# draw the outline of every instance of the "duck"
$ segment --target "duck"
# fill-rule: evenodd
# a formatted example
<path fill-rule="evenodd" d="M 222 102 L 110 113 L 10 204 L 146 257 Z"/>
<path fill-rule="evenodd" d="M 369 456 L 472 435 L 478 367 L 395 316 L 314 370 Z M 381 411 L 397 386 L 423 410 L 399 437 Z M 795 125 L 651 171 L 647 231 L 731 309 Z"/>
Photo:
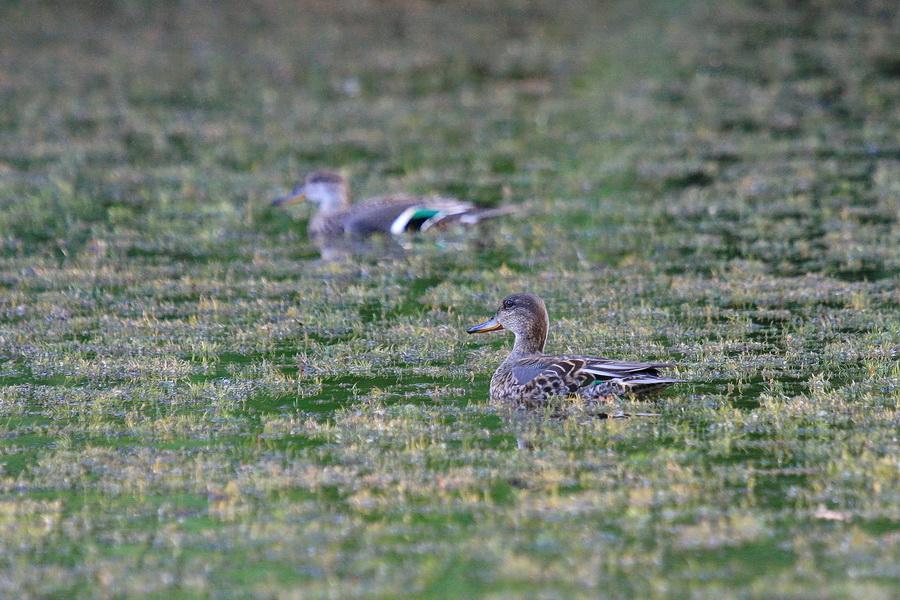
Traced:
<path fill-rule="evenodd" d="M 290 194 L 276 198 L 270 203 L 274 206 L 287 206 L 305 199 L 315 206 L 315 213 L 309 222 L 308 231 L 310 237 L 318 243 L 338 242 L 343 238 L 364 239 L 376 234 L 392 235 L 396 236 L 408 231 L 419 231 L 424 232 L 452 224 L 468 226 L 476 225 L 483 220 L 511 212 L 507 207 L 489 208 L 481 207 L 470 202 L 448 197 L 430 197 L 402 195 L 376 197 L 351 205 L 349 183 L 343 175 L 329 170 L 312 171 Z"/>
<path fill-rule="evenodd" d="M 468 334 L 481 333 L 505 329 L 515 334 L 515 342 L 511 352 L 491 377 L 490 395 L 491 401 L 505 401 L 524 408 L 533 408 L 546 404 L 549 399 L 564 397 L 577 397 L 584 400 L 609 402 L 620 396 L 641 395 L 655 393 L 684 380 L 662 377 L 660 369 L 673 368 L 674 364 L 659 362 L 630 362 L 585 355 L 547 355 L 544 350 L 549 331 L 549 317 L 544 301 L 534 293 L 518 293 L 505 297 L 492 319 L 467 329 Z"/>

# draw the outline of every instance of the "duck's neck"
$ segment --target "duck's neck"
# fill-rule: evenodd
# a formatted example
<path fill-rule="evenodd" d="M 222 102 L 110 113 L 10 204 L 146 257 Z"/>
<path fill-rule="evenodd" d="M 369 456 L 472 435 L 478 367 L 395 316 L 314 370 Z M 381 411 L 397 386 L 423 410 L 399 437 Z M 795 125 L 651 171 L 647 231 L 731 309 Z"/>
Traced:
<path fill-rule="evenodd" d="M 349 208 L 349 191 L 346 185 L 338 185 L 332 187 L 324 188 L 317 190 L 316 201 L 320 212 L 324 214 L 336 213 Z"/>
<path fill-rule="evenodd" d="M 547 337 L 548 327 L 536 323 L 527 330 L 520 332 L 515 332 L 515 342 L 511 353 L 518 354 L 536 354 L 543 353 Z"/>

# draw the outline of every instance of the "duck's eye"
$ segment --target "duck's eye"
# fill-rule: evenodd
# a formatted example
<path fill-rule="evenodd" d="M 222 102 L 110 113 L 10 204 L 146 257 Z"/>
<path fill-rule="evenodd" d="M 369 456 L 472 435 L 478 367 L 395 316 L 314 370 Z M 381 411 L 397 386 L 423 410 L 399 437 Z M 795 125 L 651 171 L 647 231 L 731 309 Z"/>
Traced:
<path fill-rule="evenodd" d="M 505 299 L 503 303 L 504 308 L 508 309 L 513 307 L 514 305 L 515 307 L 515 301 L 511 299 Z"/>

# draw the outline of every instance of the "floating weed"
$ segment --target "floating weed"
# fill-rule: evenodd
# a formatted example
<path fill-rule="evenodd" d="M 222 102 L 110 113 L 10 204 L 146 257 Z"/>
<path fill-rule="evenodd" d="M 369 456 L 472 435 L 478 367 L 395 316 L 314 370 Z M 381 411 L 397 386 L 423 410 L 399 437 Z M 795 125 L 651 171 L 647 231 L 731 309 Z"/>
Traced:
<path fill-rule="evenodd" d="M 259 4 L 252 13 L 230 2 L 183 28 L 185 15 L 172 7 L 50 10 L 35 3 L 0 3 L 7 52 L 0 117 L 0 535 L 4 596 L 94 598 L 391 597 L 893 598 L 897 569 L 898 302 L 898 161 L 891 109 L 896 94 L 891 8 L 794 4 L 760 7 L 737 1 L 708 6 L 647 1 L 638 6 L 584 2 L 454 6 Z M 673 362 L 684 383 L 651 400 L 622 399 L 606 406 L 565 401 L 525 415 L 487 401 L 488 378 L 511 346 L 510 337 L 471 339 L 463 331 L 493 312 L 505 294 L 528 290 L 546 298 L 553 323 L 549 346 L 554 351 Z M 326 166 L 347 171 L 361 196 L 403 191 L 459 195 L 491 205 L 511 203 L 524 210 L 476 231 L 423 236 L 342 262 L 322 261 L 304 233 L 309 211 L 275 212 L 268 201 L 308 171 Z"/>

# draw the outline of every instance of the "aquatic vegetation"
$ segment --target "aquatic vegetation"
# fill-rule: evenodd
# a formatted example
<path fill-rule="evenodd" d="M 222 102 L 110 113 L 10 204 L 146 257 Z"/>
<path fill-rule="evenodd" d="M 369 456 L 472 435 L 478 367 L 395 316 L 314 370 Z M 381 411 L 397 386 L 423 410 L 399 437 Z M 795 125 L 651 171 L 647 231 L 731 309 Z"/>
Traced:
<path fill-rule="evenodd" d="M 0 433 L 0 596 L 18 598 L 393 598 L 397 597 L 894 598 L 898 573 L 898 488 L 900 164 L 897 148 L 897 7 L 890 3 L 648 2 L 377 3 L 223 2 L 207 7 L 152 3 L 0 3 Z M 623 398 L 600 410 L 579 402 L 527 412 L 506 410 L 487 401 L 490 375 L 508 351 L 508 340 L 474 340 L 464 331 L 501 297 L 528 290 L 548 300 L 554 351 L 672 361 L 683 383 L 651 401 Z M 400 252 L 368 252 L 342 262 L 323 262 L 306 232 L 307 215 L 271 209 L 269 200 L 307 172 L 329 166 L 346 170 L 362 198 L 394 188 L 488 204 L 527 203 L 529 219 L 500 218 L 478 231 L 407 237 Z"/>

